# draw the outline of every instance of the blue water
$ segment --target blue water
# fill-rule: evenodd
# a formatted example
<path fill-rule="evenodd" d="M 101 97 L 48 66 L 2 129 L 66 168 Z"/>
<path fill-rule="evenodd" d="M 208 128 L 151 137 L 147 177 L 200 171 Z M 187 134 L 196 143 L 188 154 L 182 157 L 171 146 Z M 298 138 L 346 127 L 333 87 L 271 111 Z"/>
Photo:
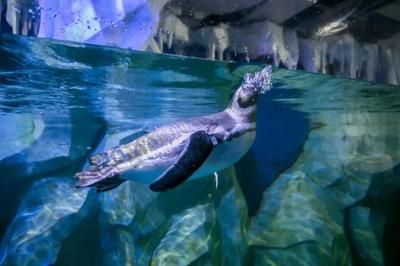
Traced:
<path fill-rule="evenodd" d="M 100 194 L 88 189 L 76 189 L 73 175 L 84 167 L 90 155 L 131 140 L 149 128 L 184 118 L 217 112 L 224 109 L 244 73 L 258 71 L 262 66 L 237 64 L 130 51 L 6 35 L 1 35 L 0 43 L 0 265 L 287 265 L 394 265 L 398 259 L 395 248 L 399 240 L 400 220 L 398 209 L 400 186 L 399 166 L 400 152 L 400 88 L 305 73 L 274 69 L 273 90 L 261 97 L 257 120 L 257 138 L 251 150 L 236 164 L 220 173 L 219 184 L 216 188 L 213 176 L 188 181 L 173 190 L 163 193 L 152 193 L 145 184 L 127 182 L 112 191 Z"/>

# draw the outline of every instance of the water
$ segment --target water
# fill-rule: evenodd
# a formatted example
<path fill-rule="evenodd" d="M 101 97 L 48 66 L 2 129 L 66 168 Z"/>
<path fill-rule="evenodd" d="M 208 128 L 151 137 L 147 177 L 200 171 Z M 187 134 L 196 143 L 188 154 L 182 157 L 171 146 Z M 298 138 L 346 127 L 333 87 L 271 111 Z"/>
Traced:
<path fill-rule="evenodd" d="M 146 185 L 128 182 L 107 193 L 97 194 L 91 190 L 75 188 L 74 173 L 81 170 L 90 154 L 130 141 L 149 128 L 183 118 L 216 112 L 225 108 L 231 95 L 244 73 L 259 70 L 261 66 L 217 62 L 34 39 L 2 35 L 0 39 L 0 264 L 9 265 L 163 265 L 374 265 L 395 264 L 398 260 L 395 248 L 399 241 L 400 219 L 398 212 L 400 185 L 400 115 L 400 88 L 279 69 L 274 70 L 273 90 L 261 97 L 257 121 L 257 137 L 253 148 L 234 166 L 219 173 L 219 184 L 216 189 L 213 176 L 189 181 L 173 190 L 159 194 L 151 192 Z"/>

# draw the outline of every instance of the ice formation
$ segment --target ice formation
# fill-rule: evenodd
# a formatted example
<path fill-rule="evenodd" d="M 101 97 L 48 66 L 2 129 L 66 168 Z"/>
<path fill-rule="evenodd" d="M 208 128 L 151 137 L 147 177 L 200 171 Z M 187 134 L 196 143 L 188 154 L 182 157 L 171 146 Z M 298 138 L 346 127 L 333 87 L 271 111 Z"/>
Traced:
<path fill-rule="evenodd" d="M 71 0 L 62 0 L 58 1 L 48 0 L 7 0 L 6 9 L 6 20 L 8 24 L 12 29 L 12 33 L 16 34 L 31 35 L 36 35 L 40 37 L 110 45 L 121 47 L 141 50 L 145 49 L 156 32 L 158 27 L 160 9 L 165 5 L 166 0 L 147 0 L 125 1 L 121 0 L 115 1 Z M 0 10 L 4 7 L 0 4 Z"/>
<path fill-rule="evenodd" d="M 182 22 L 178 17 L 171 13 L 165 15 L 162 19 L 160 25 L 157 36 L 160 52 L 164 50 L 165 44 L 169 50 L 173 45 L 177 53 L 183 52 L 182 48 L 189 43 L 189 28 L 184 24 Z"/>
<path fill-rule="evenodd" d="M 60 177 L 53 177 L 43 179 L 34 184 L 31 189 L 27 192 L 16 215 L 11 224 L 0 246 L 0 265 L 47 265 L 54 264 L 61 246 L 61 241 L 65 239 L 73 229 L 87 214 L 90 209 L 90 205 L 87 199 L 88 190 L 75 190 L 73 179 Z"/>
<path fill-rule="evenodd" d="M 6 20 L 11 27 L 14 34 L 22 33 L 23 35 L 27 35 L 30 30 L 37 32 L 37 25 L 38 24 L 34 23 L 35 17 L 35 11 L 37 6 L 37 0 L 7 0 L 7 7 Z"/>
<path fill-rule="evenodd" d="M 206 27 L 191 31 L 191 41 L 194 43 L 206 48 L 206 57 L 212 59 L 224 60 L 224 51 L 230 46 L 229 41 L 229 36 L 228 27 L 226 24 L 222 24 L 214 27 Z"/>

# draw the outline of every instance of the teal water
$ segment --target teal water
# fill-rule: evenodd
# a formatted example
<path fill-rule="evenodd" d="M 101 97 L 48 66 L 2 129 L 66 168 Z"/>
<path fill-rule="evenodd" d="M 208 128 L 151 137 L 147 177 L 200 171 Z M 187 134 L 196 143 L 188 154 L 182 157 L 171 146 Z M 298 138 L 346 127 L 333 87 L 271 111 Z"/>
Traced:
<path fill-rule="evenodd" d="M 261 66 L 219 62 L 36 39 L 1 35 L 0 43 L 0 265 L 385 265 L 396 265 L 398 258 L 396 247 L 400 238 L 400 216 L 398 212 L 400 185 L 400 88 L 306 73 L 274 69 L 273 90 L 261 97 L 257 121 L 257 137 L 253 148 L 237 164 L 219 173 L 219 184 L 216 188 L 213 176 L 188 181 L 175 189 L 164 193 L 152 193 L 145 184 L 127 182 L 111 192 L 98 194 L 92 190 L 75 188 L 73 174 L 82 169 L 90 155 L 131 140 L 149 128 L 184 118 L 216 112 L 224 108 L 244 73 L 259 70 Z"/>

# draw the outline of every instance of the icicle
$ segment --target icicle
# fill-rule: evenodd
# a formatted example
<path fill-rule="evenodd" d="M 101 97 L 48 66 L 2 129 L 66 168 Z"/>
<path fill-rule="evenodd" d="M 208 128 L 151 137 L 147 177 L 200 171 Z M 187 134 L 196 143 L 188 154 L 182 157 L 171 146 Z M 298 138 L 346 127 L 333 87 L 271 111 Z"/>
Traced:
<path fill-rule="evenodd" d="M 170 31 L 166 34 L 168 34 L 168 40 L 167 45 L 168 49 L 171 49 L 172 47 L 173 37 L 174 33 Z"/>
<path fill-rule="evenodd" d="M 208 47 L 207 58 L 214 60 L 215 60 L 215 53 L 216 47 L 215 43 L 211 42 L 209 42 Z"/>
<path fill-rule="evenodd" d="M 171 49 L 177 42 L 181 45 L 189 42 L 189 29 L 186 25 L 182 23 L 180 19 L 171 13 L 167 12 L 167 13 L 162 14 L 162 18 L 159 27 L 158 35 L 159 43 L 160 48 L 163 49 L 161 43 L 166 43 L 168 48 Z"/>
<path fill-rule="evenodd" d="M 20 28 L 19 28 L 21 17 L 21 8 L 16 2 L 16 0 L 8 0 L 7 3 L 6 20 L 11 27 L 12 29 L 12 33 L 15 34 L 19 34 L 20 32 Z"/>
<path fill-rule="evenodd" d="M 244 47 L 245 60 L 246 62 L 250 62 L 250 55 L 249 50 L 247 46 Z"/>
<path fill-rule="evenodd" d="M 295 31 L 291 29 L 285 29 L 284 32 L 284 47 L 287 51 L 287 58 L 286 62 L 284 62 L 285 66 L 289 69 L 296 69 L 298 64 L 299 58 L 299 45 L 297 35 Z"/>
<path fill-rule="evenodd" d="M 213 39 L 214 38 L 217 45 L 217 56 L 218 60 L 223 60 L 223 56 L 224 52 L 227 48 L 229 45 L 229 37 L 228 32 L 227 30 L 228 26 L 224 24 L 221 25 L 213 28 L 212 35 Z"/>
<path fill-rule="evenodd" d="M 23 7 L 23 11 L 21 15 L 22 25 L 22 32 L 21 30 L 22 35 L 28 35 L 29 27 L 29 22 L 30 20 L 28 12 L 26 12 L 25 8 L 27 7 Z"/>
<path fill-rule="evenodd" d="M 400 40 L 400 34 L 398 34 L 387 40 L 380 41 L 378 44 L 382 51 L 380 61 L 381 70 L 383 70 L 386 74 L 386 78 L 387 82 L 396 85 L 400 84 L 400 53 L 398 47 Z"/>
<path fill-rule="evenodd" d="M 7 0 L 6 16 L 6 20 L 12 29 L 12 34 L 17 34 L 28 35 L 29 31 L 33 28 L 36 30 L 38 22 L 33 22 L 34 14 L 33 10 L 36 10 L 37 5 L 38 5 L 36 0 L 27 1 L 23 0 Z M 2 0 L 0 0 L 0 14 L 2 13 L 3 5 Z M 0 27 L 1 25 L 1 16 L 0 18 Z M 36 21 L 40 21 L 37 18 Z M 33 31 L 36 33 L 37 31 Z"/>
<path fill-rule="evenodd" d="M 150 41 L 148 46 L 146 50 L 156 53 L 162 53 L 161 49 L 159 48 L 158 44 L 154 38 L 153 37 Z"/>
<path fill-rule="evenodd" d="M 161 52 L 163 52 L 164 48 L 163 50 L 164 42 L 164 35 L 161 28 L 160 30 L 159 28 L 158 35 L 158 45 Z"/>
<path fill-rule="evenodd" d="M 374 44 L 372 45 L 366 45 L 364 48 L 366 55 L 364 56 L 366 65 L 366 75 L 364 78 L 369 81 L 374 81 L 376 80 L 376 76 L 378 63 L 379 50 L 378 45 Z"/>
<path fill-rule="evenodd" d="M 223 56 L 224 52 L 225 49 L 223 47 L 219 46 L 218 45 L 217 54 L 217 59 L 219 60 L 223 60 Z"/>

